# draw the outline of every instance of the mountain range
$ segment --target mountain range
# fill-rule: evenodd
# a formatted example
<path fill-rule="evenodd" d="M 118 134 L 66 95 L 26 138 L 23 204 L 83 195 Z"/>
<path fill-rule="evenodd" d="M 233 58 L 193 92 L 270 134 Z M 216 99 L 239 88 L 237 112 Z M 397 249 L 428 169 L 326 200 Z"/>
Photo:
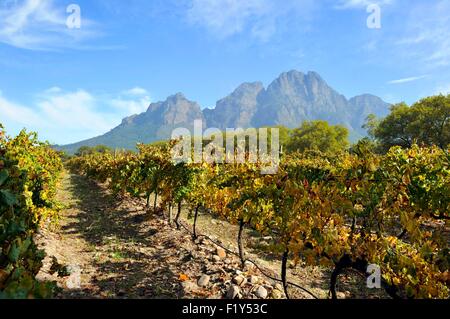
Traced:
<path fill-rule="evenodd" d="M 173 128 L 184 127 L 193 131 L 194 120 L 203 120 L 204 128 L 218 128 L 223 130 L 227 128 L 241 128 L 283 125 L 290 128 L 299 127 L 304 120 L 325 120 L 332 124 L 340 124 L 346 126 L 350 131 L 350 138 L 354 141 L 366 135 L 366 131 L 362 127 L 368 115 L 372 113 L 382 118 L 388 114 L 390 105 L 377 96 L 366 94 L 354 97 L 349 100 L 332 88 L 315 72 L 304 73 L 295 70 L 283 73 L 266 88 L 261 82 L 244 83 L 228 96 L 218 101 L 214 109 L 202 108 L 198 103 L 188 100 L 181 92 L 169 97 L 163 102 L 152 103 L 144 113 L 133 115 L 123 119 L 120 125 L 103 135 L 73 144 L 55 147 L 72 155 L 80 146 L 89 146 L 104 145 L 114 148 L 134 149 L 137 142 L 149 143 L 170 138 Z"/>

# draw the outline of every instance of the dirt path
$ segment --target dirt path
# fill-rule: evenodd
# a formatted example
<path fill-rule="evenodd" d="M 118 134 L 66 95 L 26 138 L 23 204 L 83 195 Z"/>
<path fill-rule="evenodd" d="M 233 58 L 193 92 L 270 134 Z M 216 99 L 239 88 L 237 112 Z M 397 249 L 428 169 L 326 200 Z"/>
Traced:
<path fill-rule="evenodd" d="M 172 230 L 160 219 L 149 219 L 139 202 L 126 201 L 120 202 L 98 185 L 80 176 L 66 175 L 63 180 L 59 198 L 67 207 L 63 212 L 58 228 L 43 230 L 39 240 L 41 247 L 48 252 L 40 275 L 42 279 L 56 280 L 63 291 L 57 296 L 62 298 L 85 297 L 89 298 L 96 297 L 144 297 L 151 298 L 155 297 L 170 298 L 182 297 L 183 293 L 176 271 L 183 270 L 184 266 L 181 261 L 187 251 L 176 248 L 175 241 L 179 239 L 181 234 L 172 234 Z M 67 277 L 62 278 L 49 274 L 53 255 L 61 265 L 72 265 L 81 269 L 81 289 L 67 289 Z"/>
<path fill-rule="evenodd" d="M 60 289 L 57 298 L 221 298 L 235 294 L 239 297 L 250 298 L 264 297 L 266 291 L 268 298 L 283 298 L 282 289 L 278 283 L 265 277 L 259 270 L 249 265 L 242 270 L 237 257 L 225 253 L 209 241 L 200 239 L 194 243 L 190 234 L 185 229 L 177 230 L 168 224 L 167 219 L 163 214 L 150 216 L 146 210 L 144 201 L 130 198 L 123 200 L 114 197 L 105 187 L 80 176 L 66 173 L 62 181 L 58 198 L 67 207 L 62 211 L 60 221 L 57 227 L 47 227 L 38 234 L 36 240 L 40 247 L 46 251 L 47 256 L 44 260 L 44 265 L 38 276 L 40 280 L 56 281 Z M 289 269 L 291 280 L 309 289 L 320 298 L 327 298 L 329 271 L 316 268 L 305 268 L 300 266 Z M 207 214 L 199 218 L 200 233 L 204 232 L 220 240 L 228 248 L 235 250 L 234 242 L 237 228 L 225 222 L 211 219 Z M 278 277 L 279 263 L 277 258 L 272 258 L 261 250 L 261 239 L 247 230 L 247 246 L 250 257 L 264 267 L 264 271 L 272 276 Z M 340 297 L 361 297 L 361 285 L 354 285 L 354 276 L 343 280 L 344 292 L 340 292 Z M 60 265 L 69 266 L 70 272 L 65 274 L 52 273 L 54 257 Z M 295 298 L 311 298 L 307 293 L 294 290 L 289 293 Z M 191 227 L 185 210 L 182 215 L 185 225 Z"/>
<path fill-rule="evenodd" d="M 185 231 L 179 231 L 168 225 L 164 216 L 150 216 L 145 210 L 142 201 L 133 199 L 119 200 L 115 198 L 103 187 L 83 177 L 65 174 L 58 197 L 66 206 L 61 215 L 61 219 L 57 227 L 44 228 L 37 237 L 37 242 L 47 253 L 42 270 L 38 276 L 38 279 L 56 281 L 61 289 L 58 298 L 223 298 L 232 284 L 232 280 L 238 273 L 245 276 L 257 275 L 257 271 L 251 269 L 241 274 L 237 258 L 229 256 L 217 260 L 217 247 L 211 243 L 201 240 L 194 243 L 190 235 Z M 81 275 L 76 272 L 70 276 L 59 277 L 57 273 L 50 274 L 54 256 L 59 264 L 81 269 Z M 257 285 L 240 286 L 240 294 L 251 297 Z M 273 290 L 272 284 L 260 278 L 257 284 L 264 286 L 269 293 Z M 198 285 L 198 279 L 204 275 L 208 278 L 206 285 Z M 81 280 L 81 285 L 77 287 L 72 284 L 78 275 Z"/>

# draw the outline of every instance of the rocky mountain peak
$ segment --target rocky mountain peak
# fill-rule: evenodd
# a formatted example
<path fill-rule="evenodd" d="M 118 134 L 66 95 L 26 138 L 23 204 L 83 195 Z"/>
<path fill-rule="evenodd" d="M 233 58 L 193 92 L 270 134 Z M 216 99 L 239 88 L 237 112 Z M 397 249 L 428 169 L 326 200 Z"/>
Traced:
<path fill-rule="evenodd" d="M 281 74 L 265 89 L 261 82 L 250 82 L 241 84 L 229 95 L 217 102 L 215 108 L 202 110 L 199 104 L 188 99 L 181 93 L 170 96 L 164 101 L 151 104 L 146 112 L 128 117 L 123 120 L 121 125 L 102 136 L 60 148 L 73 153 L 82 145 L 93 146 L 100 144 L 121 148 L 133 148 L 137 142 L 147 143 L 169 138 L 173 129 L 179 127 L 191 128 L 195 120 L 201 119 L 205 122 L 207 127 L 215 127 L 219 129 L 257 127 L 281 125 L 291 128 L 298 127 L 306 120 L 325 120 L 333 124 L 340 124 L 348 127 L 354 140 L 365 135 L 365 130 L 361 128 L 367 116 L 372 113 L 378 116 L 385 116 L 389 111 L 389 105 L 378 97 L 368 94 L 357 96 L 349 100 L 337 92 L 317 73 L 312 71 L 305 73 L 296 70 L 292 70 Z"/>
<path fill-rule="evenodd" d="M 223 129 L 234 127 L 248 128 L 251 124 L 251 121 L 257 109 L 257 97 L 264 89 L 262 82 L 254 82 L 252 83 L 243 83 L 232 93 L 228 96 L 218 101 L 214 110 L 204 110 L 207 112 L 204 112 L 207 124 L 211 127 L 215 127 Z"/>

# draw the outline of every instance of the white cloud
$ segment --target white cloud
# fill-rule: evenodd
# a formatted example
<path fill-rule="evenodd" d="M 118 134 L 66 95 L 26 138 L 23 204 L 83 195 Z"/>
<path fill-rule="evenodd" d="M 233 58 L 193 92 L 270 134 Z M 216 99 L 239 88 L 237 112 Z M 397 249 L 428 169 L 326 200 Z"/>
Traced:
<path fill-rule="evenodd" d="M 388 84 L 400 84 L 417 81 L 427 77 L 427 75 L 420 75 L 422 76 L 417 76 L 405 78 L 389 81 Z"/>
<path fill-rule="evenodd" d="M 138 96 L 147 95 L 148 93 L 146 89 L 139 87 L 134 87 L 134 88 L 124 91 L 124 94 L 127 95 L 134 96 Z"/>
<path fill-rule="evenodd" d="M 37 123 L 40 119 L 38 115 L 32 110 L 19 104 L 9 101 L 0 94 L 0 113 L 1 115 L 0 122 L 5 122 L 1 124 L 7 124 L 6 120 L 7 121 L 15 122 L 14 123 L 19 126 L 25 126 L 31 123 Z"/>
<path fill-rule="evenodd" d="M 82 25 L 80 29 L 69 29 L 66 24 L 69 14 L 66 13 L 66 7 L 60 3 L 58 4 L 52 0 L 15 0 L 13 1 L 5 1 L 0 7 L 0 42 L 16 47 L 24 49 L 37 50 L 52 50 L 70 47 L 75 48 L 84 40 L 92 37 L 97 34 L 90 29 L 94 22 L 87 19 L 82 16 Z"/>
<path fill-rule="evenodd" d="M 275 34 L 280 23 L 286 23 L 288 19 L 288 15 L 295 16 L 297 20 L 307 19 L 310 15 L 312 10 L 318 3 L 313 0 L 284 0 L 281 6 L 278 0 L 274 0 L 191 0 L 191 5 L 187 12 L 187 19 L 190 24 L 197 25 L 205 28 L 210 32 L 220 38 L 226 38 L 243 32 L 247 32 L 253 37 L 262 41 L 268 41 Z"/>
<path fill-rule="evenodd" d="M 191 23 L 202 25 L 219 35 L 225 37 L 241 32 L 246 25 L 249 18 L 254 17 L 258 17 L 267 14 L 268 6 L 268 1 L 254 0 L 243 1 L 239 0 L 192 0 L 192 6 L 188 12 L 188 18 Z"/>
<path fill-rule="evenodd" d="M 42 116 L 41 121 L 43 120 L 49 123 L 53 126 L 62 127 L 78 130 L 86 130 L 98 132 L 108 130 L 111 124 L 101 112 L 96 108 L 98 103 L 95 97 L 83 90 L 79 90 L 74 92 L 52 94 L 44 95 L 37 103 L 39 110 L 39 112 Z"/>
<path fill-rule="evenodd" d="M 412 7 L 407 20 L 401 24 L 406 31 L 398 42 L 396 43 L 402 47 L 406 54 L 413 51 L 422 64 L 432 68 L 450 65 L 450 1 L 446 0 L 442 0 L 433 3 L 429 2 Z"/>
<path fill-rule="evenodd" d="M 53 143 L 64 144 L 75 142 L 103 134 L 119 124 L 124 117 L 144 111 L 150 103 L 150 98 L 146 95 L 135 97 L 122 97 L 123 94 L 96 96 L 84 90 L 78 90 L 70 92 L 53 88 L 38 94 L 29 107 L 11 101 L 0 94 L 0 120 L 11 134 L 15 134 L 24 127 L 40 133 L 41 138 L 49 140 Z"/>
<path fill-rule="evenodd" d="M 143 96 L 136 100 L 128 99 L 120 97 L 121 98 L 114 99 L 110 101 L 111 106 L 112 106 L 117 109 L 128 115 L 137 114 L 144 112 L 147 109 L 151 102 L 151 100 L 149 96 Z"/>
<path fill-rule="evenodd" d="M 135 87 L 124 91 L 117 97 L 110 99 L 109 105 L 121 112 L 129 115 L 141 113 L 147 110 L 148 107 L 151 102 L 151 99 L 147 90 L 141 87 Z"/>
<path fill-rule="evenodd" d="M 62 92 L 62 89 L 59 87 L 55 86 L 53 87 L 52 87 L 46 90 L 45 93 L 51 94 L 58 93 Z"/>

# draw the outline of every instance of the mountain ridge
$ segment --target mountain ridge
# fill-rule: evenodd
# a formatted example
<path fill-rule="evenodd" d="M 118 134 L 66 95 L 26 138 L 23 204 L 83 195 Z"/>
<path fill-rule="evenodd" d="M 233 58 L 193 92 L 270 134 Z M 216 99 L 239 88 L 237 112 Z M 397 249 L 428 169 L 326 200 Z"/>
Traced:
<path fill-rule="evenodd" d="M 62 146 L 55 147 L 72 154 L 81 146 L 95 146 L 101 144 L 114 148 L 134 149 L 137 142 L 149 143 L 170 138 L 172 130 L 178 127 L 184 127 L 193 130 L 194 120 L 202 120 L 205 128 L 218 128 L 223 130 L 227 128 L 241 128 L 283 125 L 290 128 L 299 127 L 304 120 L 325 120 L 333 124 L 341 124 L 349 128 L 352 141 L 364 136 L 366 132 L 362 127 L 366 118 L 370 114 L 384 116 L 388 114 L 390 105 L 377 96 L 370 94 L 362 94 L 349 99 L 332 88 L 317 72 L 311 71 L 304 73 L 294 70 L 281 74 L 265 88 L 261 82 L 247 82 L 243 83 L 227 96 L 217 101 L 214 109 L 202 109 L 198 103 L 187 99 L 183 93 L 177 93 L 168 97 L 165 101 L 156 102 L 149 105 L 147 111 L 124 118 L 119 126 L 102 135 L 76 143 Z"/>

